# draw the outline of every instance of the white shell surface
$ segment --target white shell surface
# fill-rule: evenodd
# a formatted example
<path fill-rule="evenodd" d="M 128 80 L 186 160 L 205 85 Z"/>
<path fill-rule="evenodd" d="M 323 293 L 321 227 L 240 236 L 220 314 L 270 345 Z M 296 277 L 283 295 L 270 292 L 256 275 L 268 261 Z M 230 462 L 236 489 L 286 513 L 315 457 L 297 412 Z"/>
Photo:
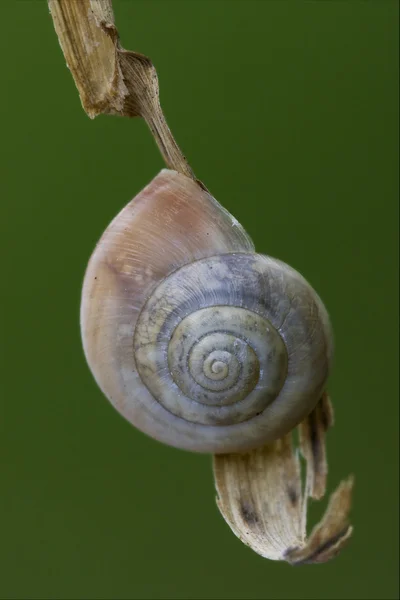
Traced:
<path fill-rule="evenodd" d="M 173 171 L 164 170 L 115 218 L 103 235 L 90 260 L 84 280 L 81 309 L 81 327 L 85 354 L 96 381 L 115 408 L 137 428 L 161 442 L 187 450 L 216 453 L 245 451 L 281 437 L 299 423 L 316 405 L 325 386 L 332 352 L 329 318 L 319 297 L 301 275 L 280 261 L 255 253 L 252 242 L 240 225 L 206 192 L 193 181 Z"/>
<path fill-rule="evenodd" d="M 81 331 L 84 350 L 88 363 L 98 385 L 117 410 L 128 420 L 147 434 L 164 442 L 181 447 L 182 445 L 162 418 L 163 410 L 153 398 L 142 391 L 142 383 L 134 367 L 133 338 L 138 315 L 152 291 L 166 276 L 185 264 L 205 257 L 228 252 L 254 252 L 254 246 L 250 238 L 238 222 L 208 193 L 192 180 L 174 171 L 164 169 L 115 217 L 102 236 L 91 257 L 84 278 L 81 303 Z M 190 439 L 184 446 L 190 446 Z"/>

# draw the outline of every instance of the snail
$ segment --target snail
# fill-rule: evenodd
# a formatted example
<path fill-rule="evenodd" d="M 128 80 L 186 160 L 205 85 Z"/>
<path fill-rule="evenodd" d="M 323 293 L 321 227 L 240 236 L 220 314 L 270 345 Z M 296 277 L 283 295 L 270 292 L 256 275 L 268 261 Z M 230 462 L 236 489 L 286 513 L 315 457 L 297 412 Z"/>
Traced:
<path fill-rule="evenodd" d="M 252 240 L 239 223 L 196 181 L 174 170 L 163 169 L 114 219 L 103 234 L 91 257 L 84 277 L 81 305 L 81 328 L 84 353 L 97 384 L 118 412 L 142 432 L 161 442 L 184 450 L 217 454 L 245 452 L 277 439 L 289 432 L 313 410 L 325 389 L 332 358 L 332 334 L 328 313 L 317 293 L 299 273 L 281 261 L 256 252 Z"/>
<path fill-rule="evenodd" d="M 336 556 L 353 532 L 348 518 L 354 478 L 343 480 L 332 495 L 324 517 L 307 538 L 307 499 L 322 499 L 326 489 L 327 467 L 325 435 L 333 423 L 333 409 L 326 386 L 332 360 L 333 346 L 329 316 L 319 296 L 301 274 L 280 260 L 257 253 L 250 237 L 234 217 L 217 202 L 197 178 L 171 133 L 160 105 L 157 71 L 148 57 L 122 48 L 114 19 L 111 0 L 72 2 L 49 0 L 49 6 L 60 44 L 78 89 L 83 108 L 91 118 L 101 114 L 144 118 L 167 166 L 111 221 L 90 257 L 83 282 L 80 317 L 84 353 L 95 380 L 106 397 L 125 419 L 151 438 L 180 449 L 213 454 L 212 465 L 218 509 L 234 534 L 260 556 L 297 565 L 324 562 Z M 300 457 L 306 460 L 306 473 L 303 481 Z M 297 427 L 297 440 L 290 434 Z"/>

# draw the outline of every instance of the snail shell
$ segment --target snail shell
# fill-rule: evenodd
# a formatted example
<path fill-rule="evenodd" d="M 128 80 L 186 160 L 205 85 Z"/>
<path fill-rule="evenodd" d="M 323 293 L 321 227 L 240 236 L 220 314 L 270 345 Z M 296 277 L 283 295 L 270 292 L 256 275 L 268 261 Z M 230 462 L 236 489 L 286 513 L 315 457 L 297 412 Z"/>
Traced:
<path fill-rule="evenodd" d="M 85 355 L 97 383 L 116 409 L 137 428 L 161 442 L 192 451 L 218 453 L 246 451 L 278 438 L 291 430 L 313 409 L 325 388 L 332 353 L 331 332 L 328 315 L 319 297 L 300 274 L 279 260 L 255 253 L 252 241 L 237 221 L 207 192 L 194 181 L 174 171 L 162 170 L 145 189 L 120 212 L 103 234 L 90 260 L 84 279 L 81 308 L 81 328 Z"/>

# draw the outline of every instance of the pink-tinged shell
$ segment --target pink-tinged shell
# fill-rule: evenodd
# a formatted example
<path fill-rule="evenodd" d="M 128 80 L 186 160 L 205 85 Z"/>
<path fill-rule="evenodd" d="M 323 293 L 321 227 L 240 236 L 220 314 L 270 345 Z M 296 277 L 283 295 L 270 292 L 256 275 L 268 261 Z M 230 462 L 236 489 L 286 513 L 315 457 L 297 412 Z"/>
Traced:
<path fill-rule="evenodd" d="M 169 432 L 166 426 L 167 411 L 156 402 L 144 387 L 136 370 L 133 348 L 133 337 L 138 316 L 153 289 L 167 276 L 180 267 L 199 259 L 226 253 L 241 252 L 254 252 L 253 243 L 242 227 L 215 199 L 194 181 L 174 171 L 164 169 L 113 220 L 100 239 L 89 262 L 84 280 L 81 307 L 81 328 L 84 351 L 89 365 L 98 385 L 116 409 L 130 422 L 149 435 L 166 443 L 190 449 L 190 433 L 185 435 L 184 444 L 174 440 L 173 423 Z"/>

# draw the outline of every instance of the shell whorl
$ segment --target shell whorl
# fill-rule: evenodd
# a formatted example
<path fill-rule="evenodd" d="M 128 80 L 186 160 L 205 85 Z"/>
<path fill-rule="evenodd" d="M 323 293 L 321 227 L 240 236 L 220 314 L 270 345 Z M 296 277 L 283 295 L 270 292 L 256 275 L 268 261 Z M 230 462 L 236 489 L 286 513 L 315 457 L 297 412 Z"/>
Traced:
<path fill-rule="evenodd" d="M 91 369 L 102 390 L 118 410 L 139 429 L 167 444 L 194 451 L 220 453 L 246 450 L 277 438 L 289 431 L 312 410 L 325 386 L 331 355 L 331 336 L 328 316 L 320 299 L 301 275 L 280 261 L 255 253 L 250 239 L 237 222 L 208 194 L 187 178 L 174 172 L 163 170 L 141 194 L 121 212 L 106 231 L 91 259 L 85 278 L 82 300 L 81 319 L 84 348 Z"/>
<path fill-rule="evenodd" d="M 232 281 L 243 268 L 251 268 L 255 254 L 228 254 L 201 260 L 183 267 L 166 279 L 154 292 L 139 317 L 134 338 L 134 346 L 136 365 L 142 380 L 160 404 L 175 416 L 200 425 L 232 425 L 249 419 L 262 412 L 278 394 L 283 385 L 287 372 L 287 353 L 283 340 L 264 314 L 255 313 L 249 304 L 244 305 L 240 294 L 241 282 L 236 280 L 238 295 L 232 287 Z M 248 272 L 246 278 L 249 284 L 252 274 Z"/>

